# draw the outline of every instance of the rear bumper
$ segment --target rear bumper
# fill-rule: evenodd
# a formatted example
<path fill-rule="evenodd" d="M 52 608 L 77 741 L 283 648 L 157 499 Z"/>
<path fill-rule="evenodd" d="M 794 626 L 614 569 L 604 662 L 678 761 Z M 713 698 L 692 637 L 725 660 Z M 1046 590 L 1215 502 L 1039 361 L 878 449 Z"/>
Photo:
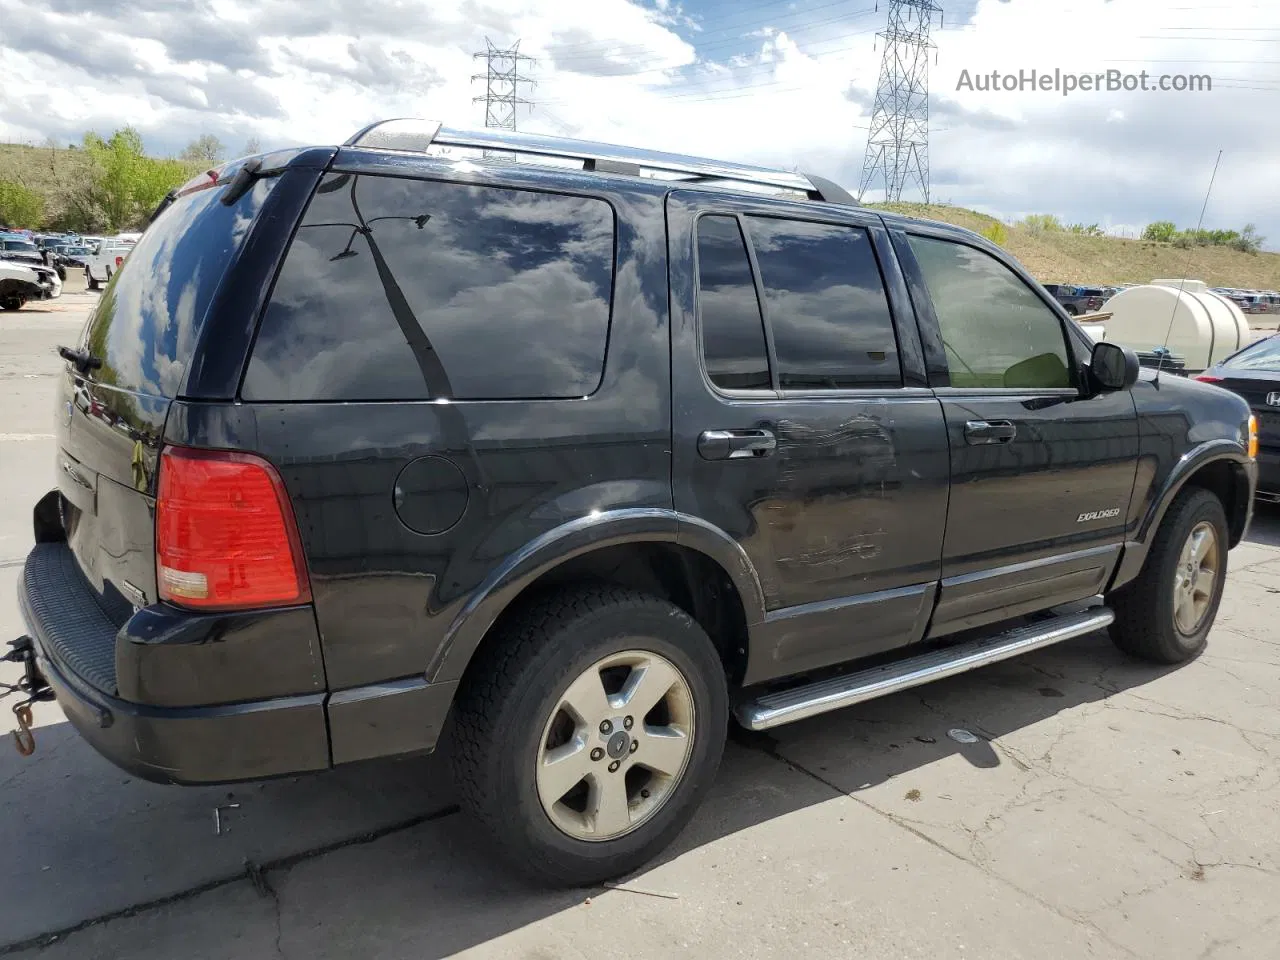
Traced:
<path fill-rule="evenodd" d="M 188 784 L 235 782 L 324 769 L 329 765 L 323 694 L 215 707 L 183 708 L 150 708 L 112 698 L 89 688 L 47 656 L 38 634 L 33 632 L 38 666 L 71 724 L 99 753 L 129 773 L 154 782 Z"/>
<path fill-rule="evenodd" d="M 65 543 L 39 543 L 28 556 L 19 585 L 19 605 L 35 650 L 37 666 L 72 725 L 98 752 L 129 773 L 154 782 L 189 784 L 237 782 L 322 770 L 333 765 L 433 749 L 444 726 L 458 683 L 428 683 L 419 675 L 327 694 L 320 666 L 308 658 L 308 649 L 319 650 L 312 611 L 299 607 L 242 614 L 190 614 L 160 605 L 138 611 L 121 627 L 106 614 Z"/>
<path fill-rule="evenodd" d="M 28 556 L 19 585 L 19 606 L 36 651 L 37 664 L 70 722 L 95 749 L 126 771 L 148 780 L 170 783 L 210 783 L 249 780 L 328 768 L 330 760 L 324 689 L 309 694 L 200 706 L 154 706 L 122 700 L 115 685 L 117 661 L 131 659 L 119 656 L 117 629 L 103 611 L 87 582 L 77 575 L 69 547 L 59 544 L 38 544 Z M 212 647 L 201 644 L 200 655 Z"/>

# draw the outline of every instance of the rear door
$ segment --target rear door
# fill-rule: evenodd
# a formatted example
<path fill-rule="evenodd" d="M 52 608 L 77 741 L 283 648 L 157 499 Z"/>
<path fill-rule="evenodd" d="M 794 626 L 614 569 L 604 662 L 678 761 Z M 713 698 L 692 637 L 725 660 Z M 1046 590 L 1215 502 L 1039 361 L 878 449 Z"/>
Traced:
<path fill-rule="evenodd" d="M 940 636 L 1091 596 L 1102 590 L 1118 558 L 1128 519 L 1138 457 L 1138 423 L 1131 392 L 1092 394 L 1082 388 L 1084 345 L 1069 335 L 1065 322 L 1010 263 L 951 234 L 895 233 L 895 244 L 905 268 L 918 280 L 916 301 L 926 350 L 940 358 L 946 371 L 935 380 L 945 416 L 951 454 L 951 495 L 943 550 L 941 591 L 929 635 Z"/>
<path fill-rule="evenodd" d="M 179 395 L 218 286 L 278 179 L 261 179 L 230 207 L 220 202 L 225 187 L 207 187 L 178 198 L 129 250 L 128 260 L 102 295 L 74 349 L 91 363 L 66 362 L 60 378 L 57 408 L 57 484 L 64 497 L 63 521 L 70 545 L 91 584 L 122 611 L 156 602 L 154 525 L 155 478 L 160 442 L 170 402 Z"/>
<path fill-rule="evenodd" d="M 668 199 L 668 231 L 672 269 L 673 484 L 676 510 L 722 529 L 739 542 L 760 577 L 768 613 L 751 652 L 747 684 L 894 649 L 920 638 L 934 597 L 945 518 L 948 470 L 945 428 L 939 403 L 925 387 L 922 355 L 906 295 L 880 218 L 848 208 L 756 202 L 681 190 Z"/>

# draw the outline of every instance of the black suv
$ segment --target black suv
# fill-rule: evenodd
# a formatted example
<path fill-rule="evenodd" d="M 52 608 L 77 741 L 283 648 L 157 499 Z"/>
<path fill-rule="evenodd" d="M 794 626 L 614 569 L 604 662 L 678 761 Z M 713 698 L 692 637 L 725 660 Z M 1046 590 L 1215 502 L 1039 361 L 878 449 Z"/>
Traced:
<path fill-rule="evenodd" d="M 242 160 L 173 194 L 105 291 L 79 342 L 63 348 L 55 489 L 38 502 L 20 596 L 30 635 L 14 642 L 30 698 L 54 696 L 84 737 L 121 767 L 155 781 L 207 784 L 296 773 L 451 744 L 460 796 L 513 862 L 553 883 L 586 883 L 634 869 L 671 842 L 713 781 L 730 720 L 761 730 L 1110 626 L 1121 648 L 1162 664 L 1189 660 L 1203 648 L 1223 590 L 1228 551 L 1248 528 L 1255 477 L 1248 406 L 1211 385 L 1141 371 L 1132 352 L 1091 341 L 1004 251 L 967 230 L 860 209 L 841 188 L 817 177 L 538 136 L 456 132 L 425 121 L 387 121 L 345 143 Z"/>

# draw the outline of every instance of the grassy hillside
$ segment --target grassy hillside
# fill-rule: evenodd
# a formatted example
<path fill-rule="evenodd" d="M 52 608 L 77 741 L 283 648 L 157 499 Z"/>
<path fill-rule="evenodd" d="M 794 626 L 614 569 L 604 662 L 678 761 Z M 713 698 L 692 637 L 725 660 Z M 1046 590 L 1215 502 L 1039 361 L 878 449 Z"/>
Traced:
<path fill-rule="evenodd" d="M 1280 253 L 1246 253 L 1228 248 L 1207 246 L 1181 250 L 1171 244 L 1107 237 L 1093 237 L 1062 231 L 1033 231 L 1021 226 L 1004 224 L 1009 236 L 1004 246 L 1041 281 L 1102 285 L 1130 282 L 1141 283 L 1157 278 L 1189 278 L 1203 280 L 1210 285 L 1280 291 Z M 942 221 L 980 232 L 998 222 L 994 218 L 960 207 L 932 204 L 902 203 L 872 205 L 910 216 Z"/>
<path fill-rule="evenodd" d="M 1093 237 L 1062 231 L 1034 231 L 1022 226 L 1004 224 L 1008 237 L 1005 247 L 1043 282 L 1069 282 L 1098 285 L 1148 281 L 1157 277 L 1202 279 L 1210 285 L 1262 289 L 1280 289 L 1280 253 L 1249 254 L 1224 247 L 1177 248 L 1170 244 L 1106 237 Z M 0 180 L 13 180 L 44 195 L 46 222 L 57 225 L 68 209 L 68 200 L 87 182 L 90 159 L 85 150 L 6 144 L 0 144 Z M 903 203 L 874 206 L 913 216 L 943 221 L 980 232 L 1000 221 L 964 207 L 933 204 Z"/>
<path fill-rule="evenodd" d="M 88 178 L 89 159 L 84 150 L 28 146 L 16 144 L 0 144 L 0 180 L 13 180 L 45 196 L 45 218 L 52 223 L 57 223 L 67 209 L 67 200 Z"/>

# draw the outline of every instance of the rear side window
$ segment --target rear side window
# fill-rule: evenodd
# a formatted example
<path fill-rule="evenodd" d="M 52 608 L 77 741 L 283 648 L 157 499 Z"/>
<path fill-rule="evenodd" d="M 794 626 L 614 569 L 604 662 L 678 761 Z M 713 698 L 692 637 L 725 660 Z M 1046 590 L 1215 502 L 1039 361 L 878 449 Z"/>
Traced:
<path fill-rule="evenodd" d="M 571 398 L 592 394 L 602 374 L 609 322 L 614 250 L 613 208 L 599 199 L 381 176 L 330 174 L 321 183 L 291 245 L 261 324 L 242 388 L 245 400 L 266 401 Z"/>
<path fill-rule="evenodd" d="M 771 384 L 764 328 L 747 252 L 736 218 L 724 216 L 705 216 L 697 221 L 698 269 L 698 302 L 705 364 L 712 383 L 723 389 L 769 389 Z"/>
<path fill-rule="evenodd" d="M 209 307 L 226 269 L 233 260 L 278 178 L 263 178 L 232 206 L 221 204 L 222 188 L 201 189 L 178 198 L 151 224 L 137 243 L 117 246 L 124 261 L 103 294 L 85 329 L 85 346 L 104 363 L 92 374 L 95 380 L 153 396 L 176 397 L 200 335 Z"/>
<path fill-rule="evenodd" d="M 1064 331 L 1058 317 L 1016 274 L 987 253 L 957 242 L 909 235 L 908 240 L 925 279 L 942 337 L 952 386 L 966 388 L 1014 388 L 1023 389 L 1064 388 L 1072 386 Z"/>
<path fill-rule="evenodd" d="M 748 216 L 748 230 L 759 267 L 775 351 L 781 389 L 840 389 L 900 386 L 902 381 L 894 330 L 883 282 L 868 231 L 857 227 Z"/>

